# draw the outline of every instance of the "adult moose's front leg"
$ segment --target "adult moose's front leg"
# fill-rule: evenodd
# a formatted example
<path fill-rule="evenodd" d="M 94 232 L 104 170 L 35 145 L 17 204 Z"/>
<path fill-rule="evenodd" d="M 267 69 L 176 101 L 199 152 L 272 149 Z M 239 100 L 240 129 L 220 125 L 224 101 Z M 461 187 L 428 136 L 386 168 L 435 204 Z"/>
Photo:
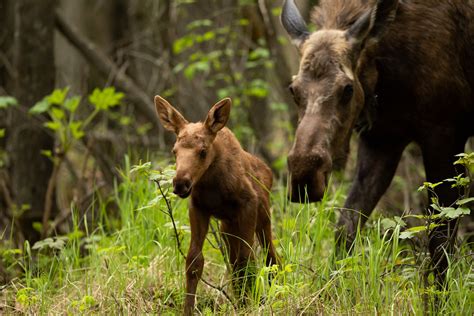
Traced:
<path fill-rule="evenodd" d="M 186 294 L 184 314 L 187 315 L 192 315 L 194 307 L 196 290 L 198 282 L 202 275 L 204 263 L 204 258 L 202 252 L 203 245 L 208 229 L 210 217 L 207 215 L 200 212 L 193 207 L 190 207 L 189 213 L 191 232 L 191 240 L 190 245 L 186 259 Z"/>
<path fill-rule="evenodd" d="M 402 153 L 408 142 L 392 142 L 374 141 L 362 136 L 360 137 L 356 171 L 354 180 L 343 210 L 340 212 L 340 216 L 336 230 L 336 241 L 339 251 L 344 245 L 348 252 L 352 246 L 358 226 L 363 226 L 381 197 L 385 192 L 391 182 L 398 165 Z"/>
<path fill-rule="evenodd" d="M 465 140 L 455 140 L 451 138 L 433 137 L 434 143 L 422 146 L 423 157 L 427 181 L 433 183 L 438 183 L 448 178 L 452 178 L 456 173 L 454 163 L 455 159 L 455 155 L 464 151 Z M 435 228 L 430 232 L 429 241 L 429 249 L 433 266 L 437 280 L 441 286 L 444 284 L 446 271 L 448 267 L 448 259 L 446 255 L 453 252 L 453 245 L 455 240 L 457 219 L 448 221 L 444 221 L 441 226 Z M 451 184 L 443 183 L 435 188 L 436 195 L 441 206 L 449 206 L 453 204 L 458 197 L 458 193 L 456 189 L 451 188 Z M 430 191 L 429 198 L 434 197 Z M 429 211 L 434 212 L 434 210 Z"/>

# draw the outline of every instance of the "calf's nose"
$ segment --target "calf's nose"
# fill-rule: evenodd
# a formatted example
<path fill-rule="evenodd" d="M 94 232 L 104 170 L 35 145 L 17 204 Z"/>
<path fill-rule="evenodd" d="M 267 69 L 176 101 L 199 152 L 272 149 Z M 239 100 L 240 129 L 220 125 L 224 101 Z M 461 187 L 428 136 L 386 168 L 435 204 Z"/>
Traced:
<path fill-rule="evenodd" d="M 173 193 L 177 194 L 179 196 L 183 196 L 188 194 L 191 188 L 191 180 L 187 177 L 183 177 L 177 178 L 176 176 L 173 180 L 173 185 L 174 189 Z"/>

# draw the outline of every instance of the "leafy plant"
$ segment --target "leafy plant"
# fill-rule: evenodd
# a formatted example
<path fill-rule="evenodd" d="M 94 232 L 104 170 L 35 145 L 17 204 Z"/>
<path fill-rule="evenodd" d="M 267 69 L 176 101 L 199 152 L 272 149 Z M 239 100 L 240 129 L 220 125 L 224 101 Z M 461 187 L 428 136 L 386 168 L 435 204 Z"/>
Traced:
<path fill-rule="evenodd" d="M 118 106 L 125 95 L 120 92 L 116 92 L 114 87 L 109 87 L 102 89 L 96 88 L 88 98 L 88 100 L 92 107 L 92 111 L 83 119 L 76 113 L 81 103 L 81 96 L 76 96 L 68 97 L 69 87 L 62 89 L 56 89 L 50 94 L 34 105 L 29 111 L 31 115 L 40 115 L 47 114 L 47 120 L 43 125 L 54 133 L 56 141 L 56 145 L 54 150 L 43 150 L 42 154 L 51 159 L 54 164 L 53 171 L 47 189 L 42 224 L 42 236 L 46 237 L 50 232 L 49 221 L 53 202 L 52 200 L 59 169 L 66 156 L 76 142 L 80 140 L 85 136 L 88 129 L 94 119 L 99 113 L 108 111 L 112 108 Z"/>

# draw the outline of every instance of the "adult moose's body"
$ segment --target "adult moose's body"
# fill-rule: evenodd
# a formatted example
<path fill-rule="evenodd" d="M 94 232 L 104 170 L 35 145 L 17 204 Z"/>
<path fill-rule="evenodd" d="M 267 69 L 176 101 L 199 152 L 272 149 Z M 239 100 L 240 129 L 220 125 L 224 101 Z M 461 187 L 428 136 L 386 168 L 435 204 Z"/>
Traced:
<path fill-rule="evenodd" d="M 299 121 L 294 144 L 288 159 L 291 176 L 291 199 L 296 202 L 306 197 L 311 201 L 319 201 L 324 193 L 329 173 L 333 168 L 344 164 L 349 148 L 350 135 L 354 128 L 361 127 L 356 174 L 348 197 L 338 223 L 338 240 L 344 240 L 349 248 L 357 230 L 358 223 L 363 224 L 391 182 L 403 151 L 409 142 L 416 142 L 422 150 L 427 180 L 434 183 L 453 176 L 455 172 L 453 164 L 456 154 L 463 152 L 466 141 L 474 132 L 474 0 L 321 0 L 311 15 L 318 31 L 310 34 L 293 0 L 285 1 L 282 16 L 282 23 L 301 52 L 300 68 L 290 87 L 299 109 Z M 453 232 L 454 223 L 437 228 L 430 237 L 430 251 L 439 276 L 442 277 L 447 264 L 443 249 Z M 458 193 L 446 186 L 439 186 L 436 191 L 442 205 L 450 205 L 456 198 Z"/>

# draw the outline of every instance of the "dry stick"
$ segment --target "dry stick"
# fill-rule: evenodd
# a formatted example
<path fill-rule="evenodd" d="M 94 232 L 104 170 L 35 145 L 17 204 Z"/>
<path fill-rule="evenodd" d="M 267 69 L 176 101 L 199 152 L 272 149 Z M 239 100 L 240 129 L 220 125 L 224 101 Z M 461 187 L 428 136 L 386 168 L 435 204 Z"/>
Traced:
<path fill-rule="evenodd" d="M 153 180 L 157 185 L 160 192 L 160 193 L 164 199 L 167 207 L 167 214 L 170 218 L 172 222 L 173 227 L 178 249 L 185 260 L 186 258 L 181 248 L 181 242 L 174 218 L 173 213 L 170 202 L 164 193 L 160 184 L 159 180 Z M 201 276 L 201 281 L 210 287 L 220 292 L 232 305 L 235 311 L 237 308 L 236 306 L 230 297 L 225 290 L 221 287 L 214 285 L 206 280 Z"/>
<path fill-rule="evenodd" d="M 41 235 L 44 239 L 49 233 L 49 221 L 51 214 L 53 205 L 53 201 L 54 191 L 56 186 L 58 174 L 61 165 L 63 161 L 63 156 L 59 154 L 58 160 L 54 164 L 53 170 L 50 178 L 48 182 L 47 190 L 45 199 L 45 203 L 43 216 L 42 221 L 42 233 Z"/>

